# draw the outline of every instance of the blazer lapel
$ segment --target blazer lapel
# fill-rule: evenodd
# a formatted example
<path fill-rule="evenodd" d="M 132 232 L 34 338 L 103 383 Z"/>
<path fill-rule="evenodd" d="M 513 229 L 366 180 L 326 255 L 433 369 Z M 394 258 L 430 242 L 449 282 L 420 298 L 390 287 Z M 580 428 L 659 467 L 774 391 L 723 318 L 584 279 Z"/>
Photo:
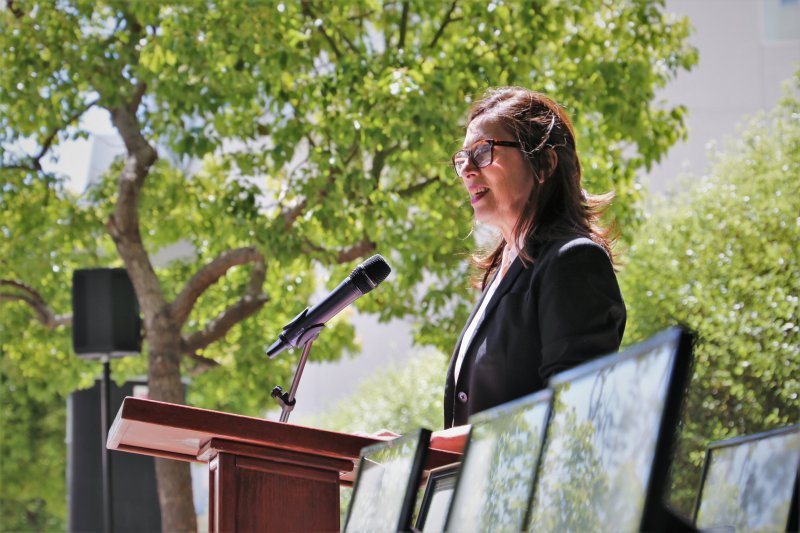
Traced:
<path fill-rule="evenodd" d="M 487 284 L 478 301 L 473 308 L 473 309 L 463 328 L 455 346 L 451 359 L 450 366 L 448 370 L 448 377 L 454 384 L 455 365 L 463 338 L 465 333 L 481 306 L 485 298 L 490 287 L 498 273 L 496 271 L 491 280 Z"/>
<path fill-rule="evenodd" d="M 524 269 L 523 262 L 518 256 L 512 263 L 499 285 L 492 298 L 488 303 L 480 323 L 476 325 L 474 334 L 472 340 L 476 338 L 480 329 L 486 321 L 490 314 L 498 304 L 501 298 L 508 292 L 514 281 Z M 480 298 L 474 307 L 459 337 L 454 349 L 447 375 L 451 383 L 455 384 L 455 365 L 464 335 L 468 327 L 471 323 L 486 296 L 489 289 L 499 273 L 499 268 L 494 274 L 484 290 Z M 464 363 L 466 363 L 468 356 L 467 350 Z"/>
<path fill-rule="evenodd" d="M 524 268 L 522 261 L 518 256 L 512 263 L 499 285 L 487 306 L 483 316 L 483 321 L 486 320 L 502 298 L 508 291 L 513 284 L 514 280 L 517 278 Z M 477 326 L 476 331 L 482 326 L 483 322 Z"/>
<path fill-rule="evenodd" d="M 491 299 L 488 303 L 480 322 L 476 325 L 471 342 L 478 338 L 480 331 L 489 318 L 492 312 L 497 306 L 504 295 L 508 292 L 514 281 L 522 271 L 524 267 L 520 258 L 516 258 L 512 263 L 505 275 L 498 286 Z M 485 292 L 467 324 L 469 324 L 486 295 Z M 462 364 L 462 373 L 470 355 L 468 346 L 464 361 Z M 492 278 L 492 282 L 499 273 L 499 269 Z M 458 344 L 460 348 L 461 337 Z"/>

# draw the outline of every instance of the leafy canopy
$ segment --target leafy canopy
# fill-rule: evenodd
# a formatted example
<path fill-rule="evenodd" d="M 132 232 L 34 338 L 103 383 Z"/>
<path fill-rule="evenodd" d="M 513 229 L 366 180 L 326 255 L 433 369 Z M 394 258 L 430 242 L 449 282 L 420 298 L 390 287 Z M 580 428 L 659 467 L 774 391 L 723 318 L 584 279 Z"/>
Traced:
<path fill-rule="evenodd" d="M 286 295 L 286 279 L 308 278 L 309 259 L 331 265 L 341 251 L 356 243 L 373 243 L 391 259 L 396 275 L 363 306 L 386 317 L 422 315 L 418 340 L 448 349 L 465 314 L 463 257 L 471 247 L 467 239 L 471 211 L 448 166 L 449 155 L 460 143 L 460 122 L 470 101 L 489 85 L 517 84 L 542 89 L 563 103 L 575 121 L 589 191 L 617 190 L 617 218 L 631 221 L 637 196 L 634 171 L 655 161 L 683 134 L 683 107 L 669 108 L 654 102 L 654 90 L 696 61 L 696 54 L 686 43 L 688 23 L 663 12 L 662 2 L 436 2 L 222 2 L 169 4 L 78 1 L 55 4 L 14 4 L 23 16 L 16 21 L 11 10 L 4 10 L 3 54 L 0 63 L 0 162 L 14 162 L 11 146 L 23 138 L 43 141 L 98 98 L 107 107 L 133 94 L 138 82 L 147 84 L 138 116 L 147 137 L 175 154 L 178 161 L 209 156 L 207 186 L 185 185 L 180 176 L 164 191 L 175 165 L 161 165 L 145 189 L 156 205 L 142 210 L 147 248 L 153 251 L 179 236 L 200 244 L 196 265 L 228 246 L 256 243 L 268 255 L 273 308 L 262 313 L 281 323 L 274 307 L 299 309 Z M 425 272 L 438 280 L 437 290 L 419 291 Z M 81 134 L 80 123 L 55 138 Z M 331 275 L 336 279 L 353 265 L 350 261 Z"/>

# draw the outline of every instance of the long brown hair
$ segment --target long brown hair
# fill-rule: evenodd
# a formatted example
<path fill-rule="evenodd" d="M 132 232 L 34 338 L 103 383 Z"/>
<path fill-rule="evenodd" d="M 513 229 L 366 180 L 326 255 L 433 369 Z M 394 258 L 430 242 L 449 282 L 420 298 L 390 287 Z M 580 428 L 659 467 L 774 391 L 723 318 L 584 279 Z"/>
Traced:
<path fill-rule="evenodd" d="M 515 242 L 536 243 L 577 235 L 587 237 L 604 248 L 613 262 L 614 256 L 611 248 L 614 240 L 611 229 L 602 228 L 597 222 L 613 200 L 613 192 L 600 195 L 592 195 L 583 190 L 581 165 L 577 154 L 574 130 L 569 118 L 561 106 L 544 94 L 519 87 L 501 87 L 488 90 L 470 109 L 466 126 L 479 116 L 488 116 L 498 121 L 522 146 L 521 150 L 531 167 L 534 177 L 534 183 L 521 215 L 513 230 Z M 494 271 L 499 267 L 506 242 L 502 239 L 495 249 L 473 257 L 474 264 L 483 272 L 478 286 L 485 288 Z M 519 257 L 527 266 L 535 260 L 527 248 L 519 249 Z"/>

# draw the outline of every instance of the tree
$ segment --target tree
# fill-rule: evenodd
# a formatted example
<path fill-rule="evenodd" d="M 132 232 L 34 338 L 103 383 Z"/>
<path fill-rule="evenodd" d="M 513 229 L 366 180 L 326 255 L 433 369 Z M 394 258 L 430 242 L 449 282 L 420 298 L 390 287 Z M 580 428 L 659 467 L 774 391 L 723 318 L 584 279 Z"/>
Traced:
<path fill-rule="evenodd" d="M 672 499 L 677 508 L 690 516 L 699 481 L 705 447 L 710 441 L 762 431 L 797 422 L 800 372 L 800 220 L 800 199 L 796 193 L 800 166 L 800 101 L 797 97 L 800 79 L 797 75 L 789 93 L 768 117 L 760 116 L 742 125 L 738 138 L 716 157 L 708 176 L 687 180 L 681 190 L 655 205 L 634 238 L 620 279 L 629 313 L 625 344 L 639 341 L 668 326 L 681 322 L 698 333 L 694 370 L 685 404 L 681 433 L 672 471 Z"/>
<path fill-rule="evenodd" d="M 50 502 L 64 500 L 66 475 L 53 475 L 63 471 L 64 455 L 63 447 L 51 446 L 52 441 L 63 441 L 66 423 L 64 408 L 65 398 L 60 395 L 33 395 L 25 388 L 26 384 L 11 384 L 5 373 L 5 354 L 0 352 L 4 359 L 0 366 L 0 410 L 2 418 L 0 429 L 0 453 L 2 468 L 0 491 L 0 512 L 4 531 L 22 531 L 30 529 L 38 531 L 65 530 L 65 510 L 62 506 L 53 506 Z M 35 383 L 33 389 L 41 387 L 42 383 Z"/>
<path fill-rule="evenodd" d="M 253 411 L 267 400 L 262 358 L 263 331 L 274 331 L 305 305 L 314 288 L 313 265 L 325 265 L 337 279 L 358 259 L 380 250 L 387 255 L 397 274 L 361 306 L 384 317 L 424 316 L 416 336 L 420 342 L 449 347 L 467 314 L 464 254 L 471 213 L 453 179 L 447 156 L 459 145 L 459 122 L 469 102 L 487 85 L 535 85 L 565 104 L 575 120 L 590 190 L 617 189 L 619 219 L 633 219 L 634 171 L 655 161 L 683 134 L 683 108 L 668 109 L 654 103 L 654 90 L 697 59 L 685 41 L 688 23 L 664 14 L 662 0 L 609 5 L 598 1 L 450 2 L 353 0 L 318 2 L 238 2 L 231 0 L 171 3 L 74 0 L 47 2 L 7 0 L 0 16 L 0 161 L 3 178 L 3 299 L 18 301 L 3 307 L 16 319 L 2 322 L 10 379 L 21 377 L 26 367 L 58 377 L 62 390 L 76 385 L 93 367 L 68 361 L 63 322 L 50 320 L 65 309 L 70 272 L 75 267 L 122 265 L 128 270 L 143 312 L 147 359 L 118 363 L 117 372 L 147 371 L 152 398 L 182 403 L 181 369 L 194 375 L 190 401 L 211 407 Z M 85 198 L 70 197 L 61 178 L 43 170 L 54 145 L 85 133 L 80 118 L 92 107 L 106 110 L 128 153 L 104 183 Z M 187 466 L 159 460 L 157 471 L 165 530 L 194 529 Z M 314 357 L 332 357 L 353 346 L 352 329 L 341 321 L 319 342 Z M 178 239 L 192 242 L 196 258 L 156 269 L 150 254 Z M 33 310 L 44 327 L 28 332 L 30 344 L 19 343 L 12 328 Z M 269 364 L 274 376 L 286 376 L 291 361 L 285 357 Z M 57 345 L 59 357 L 45 362 L 42 348 Z M 420 290 L 425 279 L 437 279 L 437 290 Z M 190 162 L 203 160 L 202 171 L 189 174 Z M 158 152 L 174 154 L 171 162 L 158 159 Z M 27 216 L 40 220 L 36 229 L 28 224 Z"/>

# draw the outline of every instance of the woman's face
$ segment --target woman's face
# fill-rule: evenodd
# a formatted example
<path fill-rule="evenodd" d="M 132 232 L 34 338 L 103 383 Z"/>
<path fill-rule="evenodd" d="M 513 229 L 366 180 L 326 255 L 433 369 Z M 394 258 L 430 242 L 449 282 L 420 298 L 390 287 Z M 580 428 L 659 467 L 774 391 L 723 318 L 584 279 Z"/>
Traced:
<path fill-rule="evenodd" d="M 468 161 L 461 172 L 462 181 L 469 193 L 476 221 L 496 227 L 500 230 L 507 242 L 511 242 L 513 229 L 522 212 L 533 187 L 534 178 L 532 170 L 519 148 L 494 145 L 492 163 L 482 168 L 477 168 L 472 161 Z M 476 141 L 491 139 L 502 141 L 517 141 L 493 116 L 479 116 L 470 123 L 467 129 L 463 147 L 469 149 Z"/>

